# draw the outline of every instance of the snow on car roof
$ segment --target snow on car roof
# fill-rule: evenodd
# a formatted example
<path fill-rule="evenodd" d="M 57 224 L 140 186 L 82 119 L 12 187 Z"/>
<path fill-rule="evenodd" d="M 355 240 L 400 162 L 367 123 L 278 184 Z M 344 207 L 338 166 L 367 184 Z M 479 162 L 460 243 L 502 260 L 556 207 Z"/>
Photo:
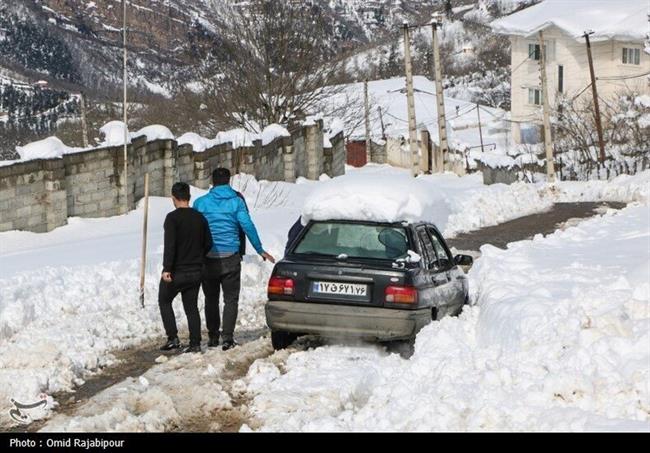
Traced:
<path fill-rule="evenodd" d="M 613 39 L 618 40 L 643 40 L 648 27 L 647 16 L 649 6 L 647 0 L 545 0 L 543 2 L 492 22 L 491 27 L 498 33 L 528 36 L 552 26 L 556 26 L 574 38 L 579 40 L 586 31 L 593 31 L 592 40 L 599 40 Z"/>
<path fill-rule="evenodd" d="M 303 223 L 312 220 L 351 220 L 392 223 L 403 222 L 413 223 L 424 220 L 431 221 L 435 218 L 436 201 L 442 201 L 440 196 L 427 190 L 426 185 L 422 180 L 414 178 L 407 174 L 394 174 L 389 175 L 362 174 L 340 177 L 323 183 L 308 196 L 303 207 L 302 213 Z"/>

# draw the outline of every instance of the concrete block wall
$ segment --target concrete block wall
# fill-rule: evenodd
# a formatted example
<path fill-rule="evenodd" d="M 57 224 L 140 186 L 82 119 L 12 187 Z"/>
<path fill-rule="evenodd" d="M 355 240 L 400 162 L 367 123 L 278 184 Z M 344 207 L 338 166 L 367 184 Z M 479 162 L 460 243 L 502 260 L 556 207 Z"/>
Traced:
<path fill-rule="evenodd" d="M 65 172 L 62 161 L 51 161 L 38 160 L 0 167 L 0 231 L 17 230 L 24 230 L 36 232 L 45 232 L 65 224 L 67 220 L 66 196 L 64 178 Z"/>
<path fill-rule="evenodd" d="M 59 159 L 43 159 L 0 166 L 0 231 L 17 230 L 45 232 L 66 224 L 68 217 L 104 217 L 118 215 L 134 208 L 136 202 L 144 196 L 144 174 L 149 173 L 149 193 L 153 196 L 168 196 L 174 183 L 180 180 L 204 189 L 210 188 L 212 171 L 218 167 L 227 167 L 234 173 L 244 172 L 264 180 L 293 182 L 300 176 L 315 180 L 324 172 L 334 177 L 345 172 L 345 150 L 343 133 L 331 140 L 334 147 L 324 151 L 322 120 L 311 125 L 294 128 L 291 137 L 282 137 L 265 146 L 257 140 L 252 147 L 233 149 L 231 144 L 224 144 L 196 153 L 190 145 L 177 146 L 175 140 L 159 140 L 147 142 L 145 137 L 134 138 L 127 148 L 128 161 L 127 190 L 128 204 L 124 200 L 124 151 L 122 146 L 102 148 L 66 155 Z"/>
<path fill-rule="evenodd" d="M 67 203 L 67 216 L 94 217 L 110 216 L 119 214 L 118 205 L 120 195 L 119 176 L 123 166 L 118 166 L 117 155 L 123 155 L 123 148 L 105 148 L 81 153 L 65 155 L 61 160 L 65 171 L 64 181 Z"/>
<path fill-rule="evenodd" d="M 189 182 L 194 181 L 194 185 L 202 189 L 208 189 L 211 184 L 211 175 L 214 168 L 221 167 L 227 168 L 236 173 L 236 160 L 234 157 L 234 151 L 230 143 L 226 143 L 208 149 L 202 152 L 193 153 L 194 168 L 193 173 L 193 178 L 184 181 Z"/>
<path fill-rule="evenodd" d="M 254 173 L 258 179 L 262 180 L 277 181 L 285 181 L 285 157 L 288 149 L 292 150 L 292 145 L 293 141 L 291 137 L 282 137 L 272 143 L 262 146 L 261 141 L 255 150 L 254 163 L 255 161 Z"/>

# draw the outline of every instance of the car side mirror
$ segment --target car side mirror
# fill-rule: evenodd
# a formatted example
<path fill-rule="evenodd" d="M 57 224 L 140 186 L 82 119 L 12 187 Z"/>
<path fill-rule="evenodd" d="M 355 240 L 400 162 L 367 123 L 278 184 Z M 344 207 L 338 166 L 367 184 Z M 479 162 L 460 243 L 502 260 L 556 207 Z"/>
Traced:
<path fill-rule="evenodd" d="M 463 266 L 472 266 L 473 264 L 473 260 L 472 256 L 466 255 L 456 255 L 454 258 L 454 262 L 456 265 Z"/>

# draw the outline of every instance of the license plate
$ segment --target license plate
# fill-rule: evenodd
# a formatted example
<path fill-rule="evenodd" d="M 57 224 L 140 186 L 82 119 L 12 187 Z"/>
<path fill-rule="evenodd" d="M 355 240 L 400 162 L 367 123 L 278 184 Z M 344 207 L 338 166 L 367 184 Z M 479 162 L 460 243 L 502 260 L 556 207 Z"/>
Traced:
<path fill-rule="evenodd" d="M 317 281 L 312 283 L 312 292 L 318 294 L 339 295 L 363 297 L 367 297 L 368 285 L 362 284 L 343 283 L 333 282 L 323 282 Z"/>

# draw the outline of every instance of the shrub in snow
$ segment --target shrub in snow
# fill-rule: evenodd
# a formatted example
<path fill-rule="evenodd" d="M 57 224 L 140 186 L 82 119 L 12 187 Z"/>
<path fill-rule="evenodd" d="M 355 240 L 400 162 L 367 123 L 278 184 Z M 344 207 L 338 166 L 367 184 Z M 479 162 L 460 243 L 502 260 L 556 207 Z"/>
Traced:
<path fill-rule="evenodd" d="M 563 178 L 576 179 L 608 179 L 622 173 L 631 174 L 650 168 L 650 97 L 630 92 L 619 96 L 609 102 L 600 103 L 604 139 L 606 146 L 607 161 L 604 166 L 598 164 L 599 149 L 593 102 L 591 97 L 575 99 L 562 98 L 558 100 L 557 114 L 553 122 L 556 155 L 560 163 Z"/>

